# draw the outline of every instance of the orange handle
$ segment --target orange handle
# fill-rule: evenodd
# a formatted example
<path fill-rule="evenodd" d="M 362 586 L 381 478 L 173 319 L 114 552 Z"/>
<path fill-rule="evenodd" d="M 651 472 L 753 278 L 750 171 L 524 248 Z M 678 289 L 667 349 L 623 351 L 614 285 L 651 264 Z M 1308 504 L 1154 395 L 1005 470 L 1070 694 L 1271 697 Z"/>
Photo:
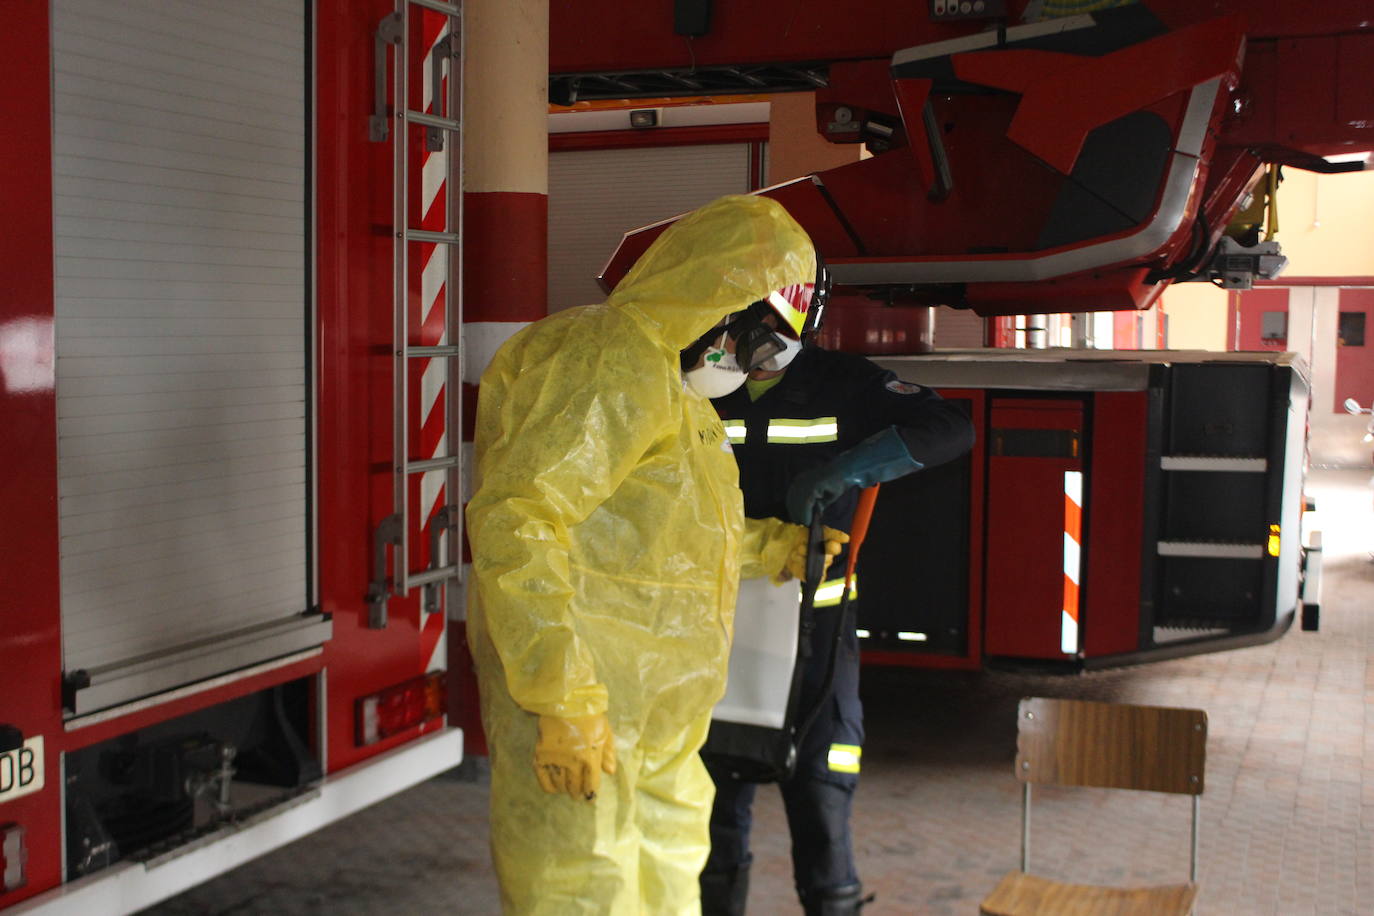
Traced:
<path fill-rule="evenodd" d="M 855 569 L 860 547 L 866 535 L 873 513 L 880 485 L 874 485 L 861 491 L 851 527 L 844 588 L 846 594 Z"/>

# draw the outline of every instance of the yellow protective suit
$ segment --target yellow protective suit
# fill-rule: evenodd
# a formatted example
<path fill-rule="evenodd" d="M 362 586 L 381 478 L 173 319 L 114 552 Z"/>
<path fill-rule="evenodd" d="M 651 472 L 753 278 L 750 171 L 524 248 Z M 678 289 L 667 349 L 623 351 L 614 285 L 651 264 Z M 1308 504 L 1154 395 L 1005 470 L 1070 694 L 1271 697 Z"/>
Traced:
<path fill-rule="evenodd" d="M 732 195 L 679 219 L 647 250 L 605 303 L 559 312 L 520 331 L 497 352 L 481 380 L 475 435 L 476 489 L 467 511 L 474 588 L 469 591 L 469 619 L 491 759 L 491 843 L 507 913 L 665 914 L 698 912 L 698 876 L 709 849 L 708 824 L 714 788 L 698 757 L 713 706 L 723 693 L 739 575 L 777 575 L 801 529 L 775 520 L 745 523 L 734 458 L 711 402 L 683 385 L 678 354 L 724 317 L 786 285 L 813 280 L 816 257 L 809 238 L 778 203 L 764 198 Z M 538 716 L 589 716 L 608 714 L 618 766 L 592 802 L 541 791 L 532 762 Z"/>

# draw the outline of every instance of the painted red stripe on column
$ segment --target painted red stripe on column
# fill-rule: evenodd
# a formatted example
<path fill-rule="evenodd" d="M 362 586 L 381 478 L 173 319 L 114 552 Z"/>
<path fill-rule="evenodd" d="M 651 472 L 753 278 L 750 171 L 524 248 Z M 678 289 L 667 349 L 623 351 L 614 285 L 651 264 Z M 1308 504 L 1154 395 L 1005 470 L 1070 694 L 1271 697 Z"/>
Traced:
<path fill-rule="evenodd" d="M 547 316 L 547 245 L 548 199 L 546 194 L 517 192 L 471 192 L 464 195 L 464 321 L 469 322 L 531 322 Z"/>
<path fill-rule="evenodd" d="M 548 195 L 528 192 L 492 192 L 464 193 L 464 258 L 463 281 L 464 321 L 522 324 L 537 321 L 547 315 L 547 249 Z M 478 693 L 465 622 L 455 621 L 449 631 L 450 721 L 463 727 L 468 754 L 486 754 L 487 747 L 479 715 Z M 467 382 L 462 385 L 463 443 L 471 443 L 475 425 L 478 385 Z M 462 561 L 471 563 L 471 552 L 463 526 Z M 480 371 L 486 366 L 473 366 Z"/>

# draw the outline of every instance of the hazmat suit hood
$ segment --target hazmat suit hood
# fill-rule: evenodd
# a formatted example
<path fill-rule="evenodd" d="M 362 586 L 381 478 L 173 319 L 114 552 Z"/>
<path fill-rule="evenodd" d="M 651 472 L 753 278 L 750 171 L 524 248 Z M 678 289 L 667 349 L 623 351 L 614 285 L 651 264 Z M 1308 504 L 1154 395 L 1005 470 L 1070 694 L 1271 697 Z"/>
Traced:
<path fill-rule="evenodd" d="M 780 203 L 768 198 L 738 195 L 723 197 L 677 220 L 645 251 L 607 299 L 607 305 L 628 311 L 656 329 L 656 335 L 674 351 L 686 348 L 728 314 L 738 311 L 788 285 L 813 281 L 817 272 L 813 242 Z"/>

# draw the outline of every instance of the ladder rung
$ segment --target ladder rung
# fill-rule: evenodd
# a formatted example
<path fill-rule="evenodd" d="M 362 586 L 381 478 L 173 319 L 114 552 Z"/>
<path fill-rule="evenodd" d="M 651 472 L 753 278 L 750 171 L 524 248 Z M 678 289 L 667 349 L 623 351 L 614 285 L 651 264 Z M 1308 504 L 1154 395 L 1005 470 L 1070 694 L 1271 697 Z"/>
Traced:
<path fill-rule="evenodd" d="M 407 578 L 407 582 L 410 587 L 421 587 L 432 583 L 458 577 L 460 570 L 456 565 L 449 565 L 410 574 Z"/>
<path fill-rule="evenodd" d="M 406 463 L 406 473 L 419 473 L 456 467 L 460 460 L 459 456 L 452 455 Z"/>
<path fill-rule="evenodd" d="M 433 115 L 413 110 L 407 110 L 405 116 L 409 121 L 426 126 L 443 129 L 455 132 L 461 130 L 461 123 L 456 120 Z"/>
<path fill-rule="evenodd" d="M 461 348 L 457 346 L 445 345 L 447 346 L 416 346 L 406 347 L 405 354 L 410 357 L 438 357 L 443 358 L 458 357 L 461 352 Z"/>
<path fill-rule="evenodd" d="M 456 4 L 443 2 L 443 0 L 408 0 L 415 5 L 452 16 L 457 16 L 461 15 L 461 11 Z"/>
<path fill-rule="evenodd" d="M 403 236 L 410 241 L 432 242 L 437 243 L 456 244 L 461 241 L 460 236 L 456 233 L 406 228 Z"/>

